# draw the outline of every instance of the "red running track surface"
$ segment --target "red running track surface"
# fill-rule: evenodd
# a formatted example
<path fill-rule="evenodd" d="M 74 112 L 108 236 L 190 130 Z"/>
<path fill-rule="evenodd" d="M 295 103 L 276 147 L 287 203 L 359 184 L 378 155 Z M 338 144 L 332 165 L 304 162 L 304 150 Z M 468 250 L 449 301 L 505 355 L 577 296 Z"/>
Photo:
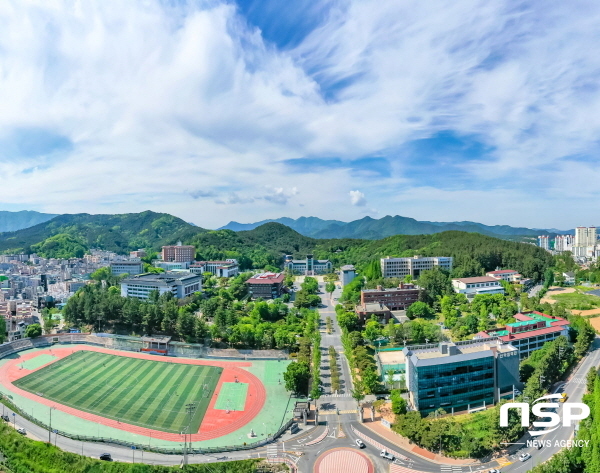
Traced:
<path fill-rule="evenodd" d="M 153 355 L 143 353 L 118 351 L 98 347 L 88 346 L 67 348 L 63 347 L 36 351 L 12 360 L 0 367 L 0 383 L 11 391 L 39 403 L 96 423 L 143 436 L 164 440 L 181 442 L 181 434 L 169 433 L 124 423 L 63 405 L 21 389 L 11 383 L 51 364 L 56 360 L 32 370 L 20 370 L 18 364 L 43 354 L 51 354 L 60 360 L 76 351 L 85 350 L 154 361 L 186 364 L 215 366 L 224 368 L 211 401 L 207 409 L 198 432 L 190 436 L 192 442 L 217 438 L 234 432 L 250 422 L 262 409 L 266 400 L 266 392 L 263 384 L 257 377 L 242 368 L 252 366 L 251 362 L 234 361 L 236 362 L 197 360 L 171 357 L 166 359 Z M 224 382 L 235 382 L 236 377 L 240 382 L 249 384 L 247 397 L 244 411 L 232 411 L 228 412 L 214 408 L 220 390 Z"/>

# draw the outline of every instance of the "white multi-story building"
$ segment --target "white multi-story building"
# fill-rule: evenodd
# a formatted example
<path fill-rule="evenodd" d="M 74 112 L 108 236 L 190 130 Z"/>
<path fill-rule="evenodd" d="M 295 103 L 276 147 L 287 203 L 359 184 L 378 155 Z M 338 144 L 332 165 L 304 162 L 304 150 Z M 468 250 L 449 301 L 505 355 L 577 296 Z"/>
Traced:
<path fill-rule="evenodd" d="M 548 235 L 540 235 L 542 236 L 538 236 L 538 246 L 546 250 L 549 250 L 550 248 L 550 240 Z"/>
<path fill-rule="evenodd" d="M 380 259 L 382 275 L 385 278 L 393 278 L 391 277 L 402 278 L 409 274 L 413 279 L 417 279 L 422 271 L 426 270 L 430 270 L 437 267 L 447 271 L 452 271 L 453 257 L 426 257 L 416 256 L 408 258 L 393 258 L 388 256 Z"/>
<path fill-rule="evenodd" d="M 554 242 L 554 250 L 558 252 L 572 251 L 573 247 L 574 239 L 574 235 L 556 235 Z"/>
<path fill-rule="evenodd" d="M 190 271 L 196 274 L 200 274 L 204 272 L 209 272 L 218 277 L 236 277 L 239 273 L 239 266 L 236 259 L 226 259 L 228 260 L 208 261 L 199 261 L 193 262 L 190 266 Z"/>
<path fill-rule="evenodd" d="M 310 275 L 331 273 L 333 267 L 331 261 L 327 260 L 318 260 L 314 259 L 312 254 L 309 254 L 305 260 L 293 260 L 289 255 L 286 257 L 285 268 L 293 274 L 297 274 Z"/>
<path fill-rule="evenodd" d="M 143 262 L 139 259 L 134 259 L 127 261 L 119 261 L 111 262 L 110 266 L 112 274 L 116 275 L 127 274 L 131 275 L 135 275 L 143 273 Z"/>
<path fill-rule="evenodd" d="M 455 292 L 465 294 L 468 296 L 473 296 L 479 294 L 504 294 L 504 289 L 500 282 L 500 280 L 493 277 L 485 276 L 479 277 L 452 279 L 452 285 Z"/>
<path fill-rule="evenodd" d="M 510 270 L 506 269 L 507 270 L 497 270 L 485 273 L 487 277 L 488 276 L 500 280 L 504 280 L 508 282 L 520 282 L 522 278 L 521 274 L 514 270 Z"/>
<path fill-rule="evenodd" d="M 597 240 L 597 236 L 596 227 L 576 227 L 575 242 L 574 246 L 580 247 L 584 247 L 595 246 Z"/>
<path fill-rule="evenodd" d="M 148 299 L 151 292 L 156 290 L 161 294 L 166 292 L 170 292 L 177 298 L 183 298 L 197 292 L 202 290 L 202 277 L 188 272 L 167 272 L 158 274 L 142 274 L 124 279 L 121 283 L 121 295 L 124 297 L 135 297 L 141 299 Z"/>

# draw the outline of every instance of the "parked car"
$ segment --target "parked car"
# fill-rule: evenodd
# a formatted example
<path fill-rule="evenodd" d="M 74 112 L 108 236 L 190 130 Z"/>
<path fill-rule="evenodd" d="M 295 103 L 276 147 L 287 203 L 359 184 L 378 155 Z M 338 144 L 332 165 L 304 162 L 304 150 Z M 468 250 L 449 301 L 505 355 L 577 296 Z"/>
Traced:
<path fill-rule="evenodd" d="M 17 432 L 23 435 L 26 435 L 26 430 L 23 428 L 19 428 L 18 427 Z"/>
<path fill-rule="evenodd" d="M 519 460 L 522 462 L 524 462 L 531 458 L 531 455 L 528 453 L 521 453 L 523 454 L 519 455 Z"/>
<path fill-rule="evenodd" d="M 395 459 L 394 455 L 393 455 L 385 450 L 381 450 L 380 455 L 382 457 L 387 459 L 391 461 L 394 461 Z"/>
<path fill-rule="evenodd" d="M 1 416 L 2 420 L 3 420 L 7 422 L 9 422 L 10 421 L 9 416 L 5 415 L 3 415 Z"/>
<path fill-rule="evenodd" d="M 111 454 L 107 453 L 104 453 L 99 456 L 100 461 L 101 460 L 106 461 L 112 461 L 112 459 Z"/>
<path fill-rule="evenodd" d="M 356 439 L 355 442 L 358 447 L 361 448 L 361 449 L 366 447 L 364 443 L 361 439 Z"/>
<path fill-rule="evenodd" d="M 487 473 L 501 473 L 499 469 L 492 469 Z"/>

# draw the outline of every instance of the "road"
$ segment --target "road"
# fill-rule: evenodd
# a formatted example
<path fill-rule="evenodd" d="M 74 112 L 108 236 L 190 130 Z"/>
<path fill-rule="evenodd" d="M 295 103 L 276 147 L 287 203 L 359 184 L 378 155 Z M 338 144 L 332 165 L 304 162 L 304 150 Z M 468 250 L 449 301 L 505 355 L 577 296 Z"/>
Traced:
<path fill-rule="evenodd" d="M 327 422 L 310 433 L 305 433 L 270 446 L 250 451 L 232 452 L 209 455 L 190 455 L 189 463 L 204 463 L 265 457 L 269 449 L 291 452 L 289 457 L 296 461 L 300 473 L 312 473 L 315 462 L 320 455 L 333 448 L 356 448 L 357 432 L 369 437 L 389 451 L 395 451 L 405 456 L 408 460 L 396 460 L 397 464 L 417 472 L 434 473 L 470 473 L 500 466 L 496 461 L 476 466 L 443 465 L 426 460 L 378 436 L 358 421 L 356 411 L 356 403 L 351 396 L 352 385 L 349 367 L 341 343 L 341 334 L 334 308 L 341 291 L 337 288 L 330 299 L 329 294 L 321 293 L 322 305 L 320 309 L 322 333 L 321 347 L 322 353 L 322 370 L 325 392 L 318 402 L 323 415 L 319 420 Z M 106 451 L 117 461 L 129 462 L 133 461 L 159 465 L 179 465 L 182 460 L 182 455 L 166 455 L 129 449 L 122 446 L 81 442 L 52 434 L 51 441 L 63 450 L 96 458 Z M 515 463 L 501 467 L 503 473 L 524 473 L 535 465 L 545 461 L 561 449 L 554 441 L 564 441 L 572 438 L 574 427 L 562 427 L 540 439 L 552 441 L 553 447 L 538 450 L 520 445 L 513 446 L 507 460 Z M 580 364 L 567 383 L 558 389 L 567 392 L 570 402 L 580 402 L 585 391 L 585 378 L 591 366 L 600 366 L 600 338 L 596 337 L 589 353 Z M 9 415 L 12 425 L 25 428 L 28 436 L 34 439 L 48 441 L 48 432 L 18 415 L 13 417 L 10 410 L 4 406 L 4 412 Z M 339 393 L 332 393 L 328 377 L 329 372 L 328 346 L 334 346 L 340 355 L 338 359 L 341 387 Z M 368 443 L 362 452 L 368 455 L 375 467 L 376 472 L 389 472 L 389 462 L 379 456 L 379 448 Z M 325 321 L 327 316 L 332 318 L 334 330 L 332 334 L 326 334 Z M 523 452 L 529 452 L 533 457 L 525 462 L 519 462 L 517 456 Z M 327 435 L 319 443 L 306 446 L 324 433 L 327 428 Z M 337 408 L 341 411 L 340 415 L 335 414 Z M 340 438 L 340 428 L 343 433 Z"/>
<path fill-rule="evenodd" d="M 554 442 L 566 441 L 572 437 L 575 427 L 563 427 L 540 438 L 552 442 L 552 447 L 539 450 L 525 447 L 526 438 L 519 441 L 524 443 L 511 446 L 503 464 L 494 461 L 474 466 L 445 465 L 429 461 L 403 449 L 378 436 L 358 421 L 356 414 L 344 413 L 340 415 L 329 415 L 321 418 L 327 420 L 328 435 L 319 444 L 308 447 L 302 447 L 302 443 L 287 442 L 288 448 L 304 453 L 298 461 L 299 470 L 304 473 L 312 472 L 317 458 L 326 451 L 336 448 L 359 448 L 354 444 L 357 437 L 356 430 L 373 439 L 390 451 L 396 451 L 409 459 L 395 462 L 400 465 L 418 472 L 435 473 L 471 473 L 475 471 L 486 471 L 491 468 L 500 468 L 503 473 L 524 473 L 534 466 L 547 460 L 562 448 Z M 341 291 L 337 288 L 330 299 L 329 294 L 321 294 L 322 306 L 319 310 L 324 330 L 327 315 L 332 317 L 334 330 L 332 334 L 322 333 L 323 362 L 324 366 L 322 373 L 325 377 L 325 395 L 319 400 L 320 408 L 344 410 L 357 407 L 349 393 L 341 397 L 332 397 L 327 389 L 328 364 L 325 363 L 326 347 L 332 345 L 341 353 L 341 336 L 334 308 Z M 567 392 L 570 402 L 580 402 L 585 391 L 585 377 L 592 366 L 600 367 L 600 338 L 596 337 L 589 353 L 579 365 L 567 383 L 559 387 L 558 392 Z M 367 447 L 361 451 L 368 455 L 374 464 L 376 472 L 388 472 L 390 463 L 379 456 L 379 449 L 367 443 Z M 340 355 L 341 373 L 344 386 L 351 386 L 350 374 L 346 358 Z M 531 453 L 531 459 L 521 463 L 517 457 L 524 452 Z M 346 437 L 338 438 L 340 427 Z M 319 290 L 324 291 L 324 283 Z M 322 426 L 321 433 L 326 429 Z M 317 438 L 318 433 L 312 436 Z"/>

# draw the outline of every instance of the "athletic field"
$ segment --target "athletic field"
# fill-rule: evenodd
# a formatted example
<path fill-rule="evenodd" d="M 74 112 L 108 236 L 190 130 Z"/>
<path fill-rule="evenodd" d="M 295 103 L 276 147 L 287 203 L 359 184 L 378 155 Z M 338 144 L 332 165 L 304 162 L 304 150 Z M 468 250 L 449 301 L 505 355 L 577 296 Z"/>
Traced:
<path fill-rule="evenodd" d="M 122 422 L 171 433 L 178 433 L 186 430 L 189 422 L 190 432 L 197 433 L 223 369 L 218 367 L 145 360 L 84 350 L 76 352 L 12 383 L 22 389 L 70 407 Z M 191 422 L 185 408 L 189 403 L 195 406 Z"/>

